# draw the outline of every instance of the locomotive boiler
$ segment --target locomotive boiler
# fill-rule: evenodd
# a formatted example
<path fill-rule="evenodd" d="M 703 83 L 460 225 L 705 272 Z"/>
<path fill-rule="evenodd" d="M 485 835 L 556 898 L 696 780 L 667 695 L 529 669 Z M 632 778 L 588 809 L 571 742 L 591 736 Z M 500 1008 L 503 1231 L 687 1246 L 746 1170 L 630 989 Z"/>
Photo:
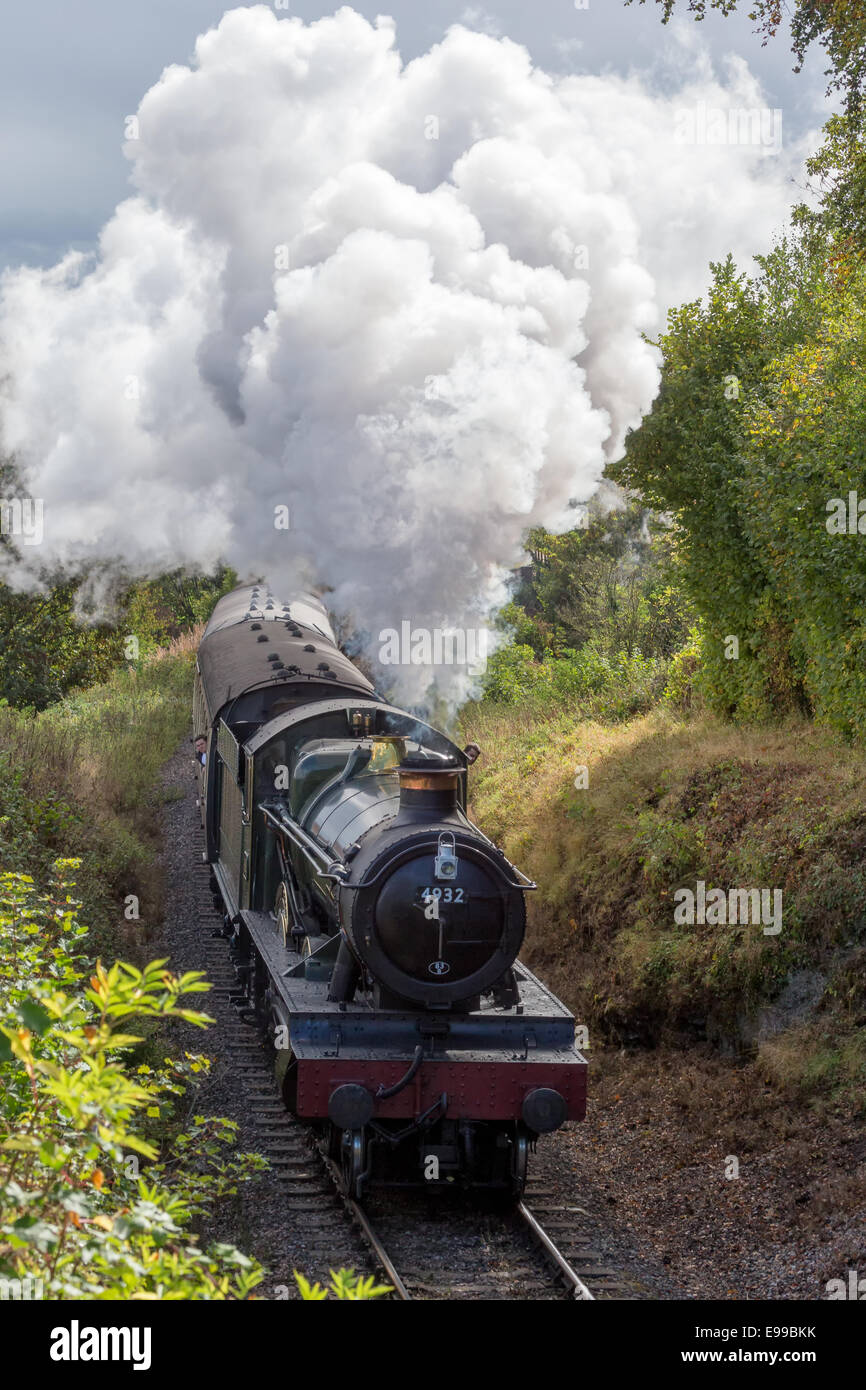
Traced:
<path fill-rule="evenodd" d="M 574 1046 L 574 1019 L 518 959 L 526 924 L 525 896 L 534 886 L 465 814 L 470 751 L 382 697 L 338 647 L 323 604 L 309 595 L 283 603 L 263 584 L 240 588 L 218 602 L 199 646 L 194 693 L 194 731 L 208 742 L 198 769 L 206 851 L 248 1003 L 271 1030 L 284 1101 L 297 1116 L 322 1125 L 349 1192 L 360 1199 L 370 1184 L 462 1185 L 517 1197 L 525 1182 L 528 1152 L 540 1136 L 585 1113 L 586 1062 Z"/>

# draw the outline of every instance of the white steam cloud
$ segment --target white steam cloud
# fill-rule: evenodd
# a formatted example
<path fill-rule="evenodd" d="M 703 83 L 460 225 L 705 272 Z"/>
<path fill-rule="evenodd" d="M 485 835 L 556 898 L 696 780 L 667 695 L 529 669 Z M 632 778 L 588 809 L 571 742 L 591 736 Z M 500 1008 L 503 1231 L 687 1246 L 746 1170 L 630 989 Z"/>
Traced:
<path fill-rule="evenodd" d="M 221 559 L 284 590 L 299 582 L 332 586 L 331 603 L 369 633 L 374 655 L 381 628 L 477 626 L 501 598 L 528 526 L 567 526 L 569 500 L 585 501 L 658 389 L 657 362 L 641 335 L 658 327 L 660 308 L 702 290 L 708 258 L 765 248 L 789 205 L 787 158 L 755 146 L 680 144 L 677 114 L 702 102 L 726 108 L 762 105 L 749 71 L 735 63 L 721 86 L 693 48 L 683 47 L 681 87 L 674 95 L 658 96 L 637 77 L 554 77 L 535 69 L 521 46 L 456 26 L 427 54 L 403 66 L 390 19 L 369 23 L 348 7 L 310 26 L 258 7 L 234 10 L 197 42 L 193 67 L 171 66 L 140 103 L 137 137 L 126 143 L 136 195 L 121 204 L 103 231 L 95 259 L 72 253 L 53 269 L 8 271 L 0 292 L 0 428 L 30 493 L 44 499 L 44 539 L 7 578 L 26 585 L 25 564 L 121 566 L 142 576 L 179 565 L 208 568 Z M 403 698 L 420 697 L 431 672 L 404 670 Z"/>

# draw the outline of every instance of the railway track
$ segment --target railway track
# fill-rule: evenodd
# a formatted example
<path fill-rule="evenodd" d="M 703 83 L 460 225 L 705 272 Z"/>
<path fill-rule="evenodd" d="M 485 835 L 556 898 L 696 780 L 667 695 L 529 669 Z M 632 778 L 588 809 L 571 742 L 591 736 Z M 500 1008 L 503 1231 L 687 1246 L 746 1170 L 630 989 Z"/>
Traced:
<path fill-rule="evenodd" d="M 293 1230 L 291 1269 L 276 1269 L 265 1289 L 274 1298 L 297 1296 L 292 1270 L 297 1267 L 309 1278 L 326 1284 L 331 1270 L 343 1267 L 384 1278 L 399 1300 L 509 1299 L 586 1301 L 625 1294 L 615 1274 L 580 1232 L 580 1207 L 564 1203 L 542 1173 L 530 1179 L 525 1200 L 508 1212 L 485 1212 L 461 1193 L 427 1196 L 407 1189 L 372 1194 L 363 1207 L 343 1193 L 339 1172 L 309 1127 L 285 1110 L 273 1072 L 274 1051 L 258 1021 L 250 1014 L 222 930 L 222 913 L 213 907 L 209 868 L 200 857 L 204 840 L 196 836 L 197 861 L 193 874 L 206 976 L 213 986 L 209 996 L 226 1061 L 242 1091 L 253 1146 L 265 1156 L 278 1179 L 286 1226 Z"/>
<path fill-rule="evenodd" d="M 476 1298 L 538 1300 L 562 1298 L 592 1302 L 596 1297 L 579 1276 L 526 1205 L 521 1202 L 513 1211 L 485 1221 L 468 1206 L 447 1213 L 451 1223 L 444 1221 L 441 1198 L 437 1198 L 440 1231 L 431 1239 L 429 1220 L 411 1221 L 405 1208 L 398 1211 L 399 1229 L 391 1228 L 385 1245 L 382 1214 L 371 1220 L 371 1208 L 364 1210 L 350 1199 L 345 1199 L 360 1227 L 381 1270 L 399 1300 Z M 531 1251 L 526 1236 L 535 1244 L 536 1252 Z"/>

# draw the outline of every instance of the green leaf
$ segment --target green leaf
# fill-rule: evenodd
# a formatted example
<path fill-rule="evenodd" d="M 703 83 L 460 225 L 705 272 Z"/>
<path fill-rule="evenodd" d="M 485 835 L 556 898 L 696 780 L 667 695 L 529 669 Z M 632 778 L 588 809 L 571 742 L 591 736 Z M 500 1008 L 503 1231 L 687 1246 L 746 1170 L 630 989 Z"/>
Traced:
<path fill-rule="evenodd" d="M 40 1037 L 44 1035 L 51 1025 L 52 1021 L 50 1014 L 39 1004 L 32 1000 L 25 1000 L 18 1005 L 17 1012 L 24 1026 Z"/>

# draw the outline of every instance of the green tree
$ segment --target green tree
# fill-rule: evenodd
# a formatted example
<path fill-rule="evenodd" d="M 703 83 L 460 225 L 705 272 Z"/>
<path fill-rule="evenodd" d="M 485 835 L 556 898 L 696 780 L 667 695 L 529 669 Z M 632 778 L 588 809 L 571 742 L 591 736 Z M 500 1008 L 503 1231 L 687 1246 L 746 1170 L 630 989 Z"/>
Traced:
<path fill-rule="evenodd" d="M 680 528 L 680 553 L 688 589 L 705 624 L 703 655 L 710 695 L 721 708 L 757 716 L 768 714 L 778 702 L 797 703 L 803 695 L 796 681 L 771 689 L 771 677 L 786 667 L 791 641 L 790 625 L 775 597 L 772 567 L 748 526 L 742 507 L 743 485 L 751 467 L 744 446 L 744 412 L 747 400 L 761 385 L 767 365 L 780 350 L 807 337 L 819 315 L 808 296 L 817 276 L 800 246 L 786 242 L 760 261 L 761 274 L 754 280 L 737 271 L 731 258 L 712 266 L 712 282 L 706 300 L 687 304 L 669 314 L 668 329 L 659 342 L 663 355 L 662 384 L 653 408 L 639 429 L 628 435 L 625 457 L 607 470 L 617 482 L 638 490 L 648 504 L 673 513 Z"/>
<path fill-rule="evenodd" d="M 802 203 L 794 211 L 794 222 L 808 238 L 813 256 L 818 259 L 825 258 L 829 266 L 844 272 L 845 263 L 853 257 L 862 259 L 866 253 L 866 146 L 864 142 L 864 116 L 862 112 L 836 114 L 825 124 L 823 145 L 805 162 L 810 181 L 810 189 L 818 206 Z"/>
<path fill-rule="evenodd" d="M 531 532 L 526 545 L 535 562 L 517 593 L 515 603 L 504 610 L 503 619 L 517 644 L 530 645 L 538 657 L 579 649 L 591 642 L 606 655 L 668 656 L 680 646 L 689 628 L 690 610 L 679 580 L 677 539 L 671 528 L 651 513 L 644 504 L 631 499 L 623 507 L 589 517 L 587 525 L 556 536 L 538 527 Z"/>
<path fill-rule="evenodd" d="M 731 261 L 715 266 L 708 298 L 674 311 L 660 343 L 663 353 L 662 389 L 648 418 L 628 437 L 625 457 L 609 471 L 619 482 L 639 490 L 649 504 L 672 511 L 681 530 L 684 573 L 701 620 L 704 689 L 719 708 L 743 718 L 766 717 L 801 708 L 847 732 L 866 732 L 864 670 L 866 606 L 866 553 L 859 543 L 859 514 L 849 523 L 849 497 L 863 487 L 866 408 L 861 365 L 866 351 L 866 269 L 859 258 L 840 255 L 838 242 L 813 226 L 758 259 L 759 273 L 753 280 L 737 272 Z M 845 529 L 829 528 L 845 500 Z"/>
<path fill-rule="evenodd" d="M 78 620 L 75 613 L 75 584 L 57 584 L 34 595 L 14 591 L 0 583 L 0 699 L 11 705 L 41 709 L 62 698 L 68 690 L 104 680 L 123 659 L 122 635 L 106 624 L 89 625 Z"/>

